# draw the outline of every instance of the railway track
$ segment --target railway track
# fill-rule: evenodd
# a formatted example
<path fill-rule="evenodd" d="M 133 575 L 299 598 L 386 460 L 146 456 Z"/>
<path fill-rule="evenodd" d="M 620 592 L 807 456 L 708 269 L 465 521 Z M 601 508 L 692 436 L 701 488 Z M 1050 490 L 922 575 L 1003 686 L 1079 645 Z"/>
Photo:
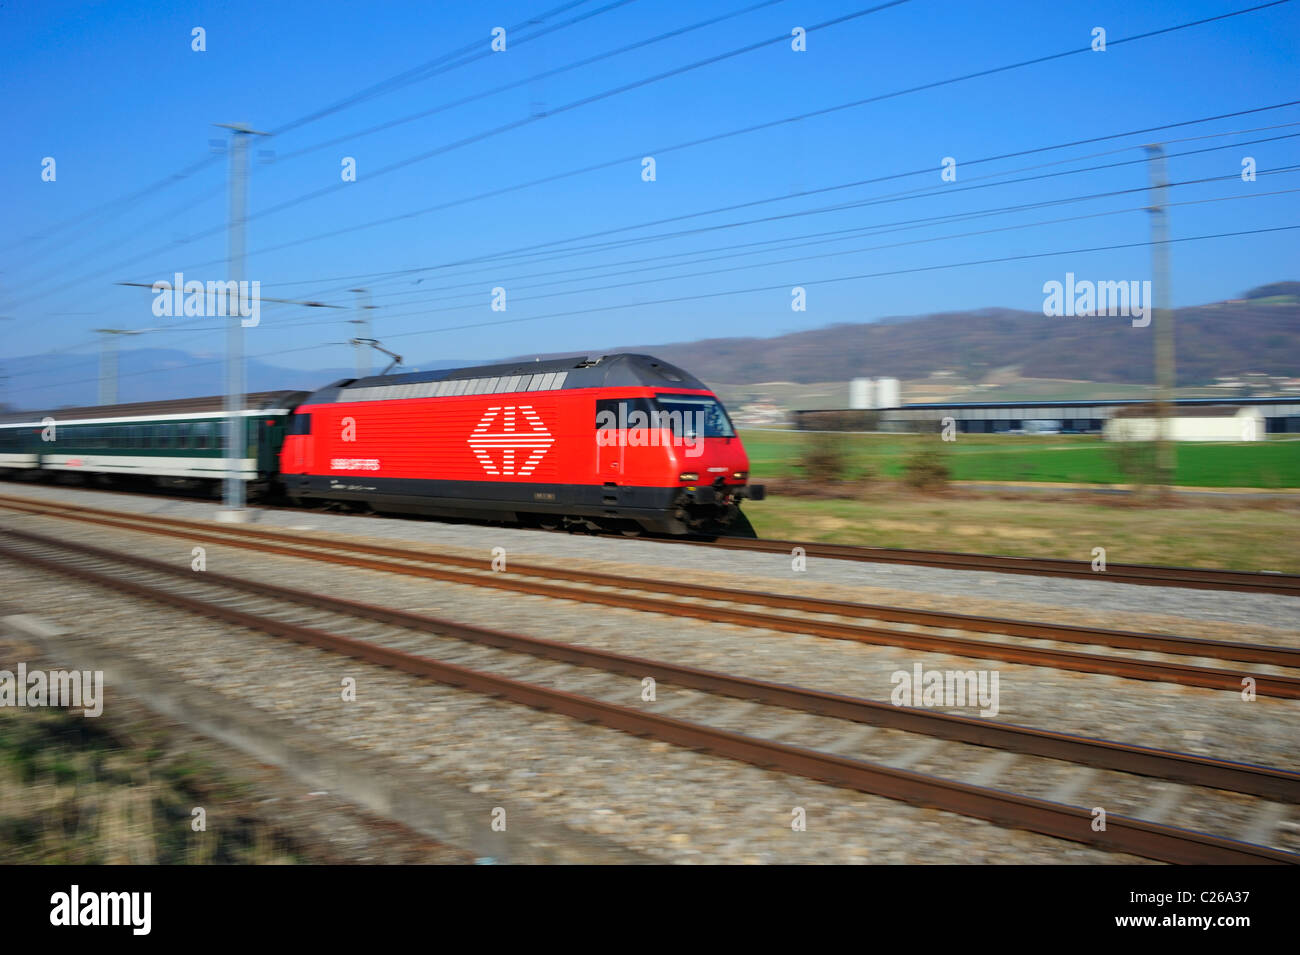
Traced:
<path fill-rule="evenodd" d="M 910 565 L 956 570 L 965 570 L 1106 581 L 1137 585 L 1223 590 L 1300 596 L 1300 575 L 1269 571 L 1242 571 L 1154 565 L 1108 563 L 1105 571 L 1094 571 L 1090 562 L 1051 558 L 1039 558 L 932 550 L 895 548 L 725 536 L 709 541 L 653 536 L 645 539 L 658 543 L 789 555 L 798 547 L 806 556 L 816 558 Z M 210 499 L 205 496 L 167 494 L 168 499 L 192 501 Z M 138 492 L 94 487 L 95 493 L 120 493 L 139 497 Z M 301 511 L 298 507 L 268 507 L 265 509 Z M 33 499 L 0 496 L 4 500 L 24 501 Z M 611 533 L 603 536 L 620 537 L 624 535 Z"/>
<path fill-rule="evenodd" d="M 1107 563 L 1105 571 L 1094 571 L 1090 562 L 1050 558 L 1038 558 L 790 541 L 723 537 L 711 543 L 680 541 L 686 544 L 789 555 L 798 546 L 808 557 L 912 565 L 949 569 L 1097 580 L 1139 585 L 1227 590 L 1300 596 L 1300 575 L 1260 571 L 1255 572 L 1132 564 Z"/>
<path fill-rule="evenodd" d="M 1004 619 L 825 600 L 516 563 L 508 573 L 494 573 L 483 560 L 418 551 L 410 548 L 337 541 L 245 526 L 213 525 L 171 518 L 117 514 L 97 508 L 0 498 L 0 508 L 165 536 L 185 535 L 186 540 L 229 545 L 266 553 L 522 593 L 771 630 L 970 657 L 1238 692 L 1247 678 L 1254 680 L 1258 695 L 1300 700 L 1300 677 L 1259 668 L 1300 668 L 1300 649 L 1056 624 L 1009 621 Z M 1237 662 L 1234 669 L 1010 643 L 860 624 L 854 618 L 890 621 L 934 628 L 1005 634 L 1037 641 L 1053 641 Z M 744 605 L 799 612 L 799 616 L 744 609 Z"/>
<path fill-rule="evenodd" d="M 682 720 L 573 691 L 504 676 L 521 654 L 562 663 L 571 685 L 575 674 L 594 673 L 607 689 L 609 676 L 654 677 L 665 684 L 837 720 L 881 726 L 950 741 L 1023 754 L 1257 797 L 1255 816 L 1277 820 L 1279 804 L 1300 804 L 1300 775 L 1293 772 L 898 707 L 475 627 L 209 572 L 197 573 L 146 558 L 6 528 L 0 554 L 32 567 L 424 678 L 643 736 L 847 788 L 1162 861 L 1203 864 L 1298 863 L 1300 854 L 1236 839 L 1108 813 L 1105 831 L 1092 830 L 1093 813 L 1087 809 L 848 757 L 745 733 L 726 727 Z M 445 660 L 447 643 L 469 646 L 474 665 Z M 360 639 L 354 633 L 376 622 L 390 629 Z"/>

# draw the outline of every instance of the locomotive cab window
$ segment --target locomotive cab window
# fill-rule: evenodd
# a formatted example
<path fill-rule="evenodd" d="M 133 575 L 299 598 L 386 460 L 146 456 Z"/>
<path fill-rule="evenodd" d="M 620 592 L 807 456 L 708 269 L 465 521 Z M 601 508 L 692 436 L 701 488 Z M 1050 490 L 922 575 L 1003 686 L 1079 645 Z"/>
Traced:
<path fill-rule="evenodd" d="M 655 403 L 658 410 L 666 415 L 664 424 L 673 428 L 675 434 L 680 437 L 735 438 L 735 431 L 722 405 L 714 397 L 699 395 L 671 395 L 661 394 L 656 396 Z"/>
<path fill-rule="evenodd" d="M 311 413 L 298 413 L 291 417 L 287 434 L 292 435 L 309 435 L 311 432 Z"/>
<path fill-rule="evenodd" d="M 615 399 L 597 399 L 595 426 L 597 430 L 614 430 L 635 429 L 651 427 L 655 410 L 653 402 L 649 398 L 637 397 Z"/>

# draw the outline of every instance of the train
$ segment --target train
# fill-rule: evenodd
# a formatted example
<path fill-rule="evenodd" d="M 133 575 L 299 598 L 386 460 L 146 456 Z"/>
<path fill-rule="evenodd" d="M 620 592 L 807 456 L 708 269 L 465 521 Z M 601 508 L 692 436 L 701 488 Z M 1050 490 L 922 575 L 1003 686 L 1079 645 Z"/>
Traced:
<path fill-rule="evenodd" d="M 520 524 L 551 529 L 598 530 L 690 536 L 751 533 L 740 502 L 764 498 L 764 485 L 749 482 L 749 458 L 720 400 L 705 384 L 677 366 L 648 355 L 621 353 L 341 379 L 314 392 L 282 391 L 249 394 L 240 415 L 247 453 L 232 467 L 253 501 Z M 129 479 L 167 487 L 213 487 L 227 475 L 226 436 L 229 418 L 220 396 L 13 414 L 0 417 L 0 473 L 36 476 L 81 473 L 100 483 Z"/>

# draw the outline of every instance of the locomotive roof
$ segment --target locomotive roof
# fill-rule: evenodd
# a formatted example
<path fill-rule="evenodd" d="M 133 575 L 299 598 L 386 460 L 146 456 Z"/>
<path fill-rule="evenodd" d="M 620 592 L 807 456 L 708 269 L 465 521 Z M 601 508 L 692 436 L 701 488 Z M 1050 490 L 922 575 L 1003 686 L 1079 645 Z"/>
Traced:
<path fill-rule="evenodd" d="M 205 397 L 82 407 L 69 407 L 40 411 L 11 412 L 0 415 L 0 424 L 26 423 L 39 420 L 47 416 L 63 421 L 193 414 L 206 414 L 224 411 L 225 397 L 219 395 Z M 295 407 L 306 394 L 299 391 L 275 391 L 246 394 L 244 404 L 246 410 L 262 411 Z"/>
<path fill-rule="evenodd" d="M 533 361 L 523 361 L 422 372 L 383 375 L 338 381 L 312 394 L 307 403 L 374 400 L 433 396 L 437 394 L 467 394 L 509 391 L 539 391 L 610 387 L 651 387 L 708 390 L 705 384 L 678 367 L 649 355 L 622 353 L 597 357 L 580 356 Z"/>

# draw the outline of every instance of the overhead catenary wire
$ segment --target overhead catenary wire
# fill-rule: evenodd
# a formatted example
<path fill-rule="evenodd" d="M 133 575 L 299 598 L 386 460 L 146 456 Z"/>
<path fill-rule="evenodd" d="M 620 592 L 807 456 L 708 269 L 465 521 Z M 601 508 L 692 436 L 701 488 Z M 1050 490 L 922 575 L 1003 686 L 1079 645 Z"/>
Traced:
<path fill-rule="evenodd" d="M 363 90 L 331 105 L 298 117 L 270 130 L 270 135 L 280 136 L 353 106 L 412 84 L 483 59 L 483 41 L 476 40 Z M 218 162 L 223 156 L 215 154 L 203 158 L 142 188 L 45 228 L 38 241 L 46 241 L 73 226 L 84 225 L 86 220 L 118 208 L 128 208 L 142 199 L 149 198 Z M 512 39 L 516 46 L 637 1 L 633 0 L 615 0 L 600 8 L 575 17 L 563 23 L 545 27 Z M 513 33 L 590 2 L 592 0 L 569 0 L 567 2 L 508 27 L 506 32 Z M 26 244 L 28 240 L 20 239 L 2 247 L 6 250 Z"/>
<path fill-rule="evenodd" d="M 679 280 L 793 263 L 797 262 L 899 248 L 932 242 L 975 237 L 1022 229 L 1074 222 L 1132 212 L 1145 212 L 1148 207 L 1144 205 L 1120 209 L 996 227 L 953 234 L 920 238 L 897 242 L 837 250 L 805 256 L 756 262 L 740 266 L 664 276 L 630 282 L 555 292 L 521 299 L 517 297 L 513 299 L 516 303 L 520 301 L 528 302 L 542 299 L 626 288 L 636 285 Z M 1262 193 L 1251 193 L 1242 195 L 1189 201 L 1167 204 L 1171 206 L 1182 206 L 1215 202 L 1263 198 L 1300 192 L 1300 188 Z M 721 256 L 682 264 L 690 266 L 741 256 L 749 253 L 734 253 L 727 256 Z M 550 286 L 571 279 L 540 283 L 532 286 L 521 286 L 526 290 Z M 1276 173 L 1300 171 L 1300 165 L 1268 171 Z M 1109 197 L 1127 192 L 1138 193 L 1144 188 L 1101 194 Z M 622 273 L 613 273 L 599 278 L 606 278 L 643 270 L 626 270 Z M 882 234 L 902 229 L 883 229 L 869 234 Z M 292 323 L 289 327 L 300 327 L 308 323 Z M 418 303 L 415 301 L 398 303 L 403 306 Z M 1012 211 L 1021 211 L 1024 207 L 1015 207 Z M 389 317 L 379 313 L 376 319 Z"/>
<path fill-rule="evenodd" d="M 699 217 L 733 209 L 780 201 L 785 197 L 777 197 L 649 221 L 588 234 L 515 248 L 501 252 L 470 257 L 404 271 L 408 275 L 416 271 L 429 272 L 512 259 L 526 260 L 529 265 L 545 261 L 716 231 L 917 199 L 942 197 L 995 187 L 1011 185 L 1145 163 L 1144 157 L 1093 166 L 1008 179 L 995 177 L 1043 167 L 1036 166 L 977 177 L 977 184 L 959 186 L 949 185 L 919 190 L 911 190 L 870 197 L 852 202 L 709 225 L 588 246 L 557 249 L 553 246 L 674 221 Z M 1224 144 L 1170 154 L 1171 159 L 1278 140 L 1300 137 L 1300 132 L 1255 140 Z M 1078 161 L 1080 157 L 1044 165 Z"/>
<path fill-rule="evenodd" d="M 961 75 L 817 109 L 665 147 L 645 150 L 619 158 L 515 185 L 492 190 L 459 200 L 444 202 L 371 221 L 363 224 L 333 230 L 255 250 L 252 254 L 264 254 L 380 225 L 389 224 L 487 198 L 632 161 L 648 154 L 661 155 L 723 140 L 906 95 L 1073 56 L 1093 52 L 1090 45 Z M 1292 0 L 1272 0 L 1267 3 L 1244 9 L 1108 41 L 1108 48 L 1155 37 L 1284 4 Z M 337 190 L 336 185 L 288 200 L 257 215 L 264 215 Z M 444 147 L 400 161 L 400 168 L 438 154 Z M 221 260 L 210 260 L 190 267 L 205 267 Z M 398 164 L 390 164 L 384 171 L 399 168 Z M 1101 141 L 1091 137 L 1078 143 Z M 532 122 L 536 117 L 531 117 L 518 123 Z M 371 174 L 366 181 L 374 180 L 376 174 Z"/>
<path fill-rule="evenodd" d="M 1206 18 L 1189 24 L 1184 24 L 1155 31 L 1152 31 L 1146 34 L 1141 34 L 1135 37 L 1122 38 L 1118 40 L 1111 41 L 1110 45 L 1114 46 L 1121 43 L 1169 32 L 1175 29 L 1181 29 L 1207 22 L 1223 19 L 1230 16 L 1235 16 L 1278 5 L 1288 0 L 1277 0 L 1273 3 L 1267 3 L 1252 7 L 1245 10 L 1235 11 L 1215 17 Z M 1025 62 L 1040 62 L 1044 59 L 1054 59 L 1056 55 L 1032 61 Z M 990 161 L 997 157 L 985 157 L 985 161 Z M 964 165 L 969 165 L 976 160 L 964 162 Z M 1078 142 L 1094 141 L 1095 139 L 1103 137 L 1097 137 L 1092 140 L 1082 140 Z M 1224 114 L 1225 116 L 1230 115 L 1240 115 L 1240 113 Z M 445 266 L 431 266 L 430 268 L 440 268 Z M 1260 109 L 1277 108 L 1275 107 L 1261 107 Z M 982 75 L 988 71 L 984 71 L 980 74 L 971 74 L 974 75 Z M 1085 50 L 1081 49 L 1073 52 L 1082 52 Z M 598 268 L 601 266 L 592 266 L 591 268 Z M 1163 127 L 1155 127 L 1151 129 L 1158 129 Z M 1069 51 L 1065 54 L 1058 55 L 1069 55 Z M 818 113 L 823 112 L 819 110 L 814 112 Z M 1243 113 L 1252 111 L 1240 111 Z M 925 170 L 929 173 L 933 170 Z M 802 114 L 804 116 L 813 114 Z M 1043 148 L 1053 148 L 1051 147 L 1040 147 Z M 1018 66 L 1024 64 L 1014 64 Z M 1284 106 L 1290 104 L 1280 104 Z M 570 240 L 560 240 L 563 241 L 572 241 Z M 836 109 L 841 107 L 832 107 Z M 1173 126 L 1178 124 L 1169 124 Z M 1120 136 L 1125 134 L 1116 134 Z"/>
<path fill-rule="evenodd" d="M 633 282 L 626 282 L 513 299 L 515 303 L 627 288 L 640 285 L 748 270 L 798 262 L 911 246 L 1105 217 L 1148 210 L 1145 205 L 998 227 L 960 233 L 914 239 L 787 259 L 758 262 L 732 268 L 666 276 Z M 988 215 L 1077 201 L 1144 192 L 1144 187 L 1060 200 L 1007 207 L 992 211 L 941 217 L 946 221 L 983 218 Z M 1168 203 L 1171 208 L 1219 202 L 1248 200 L 1300 193 L 1300 189 L 1268 191 Z M 460 305 L 406 312 L 376 314 L 372 321 L 420 317 L 449 312 L 465 311 L 482 305 Z M 274 327 L 281 329 L 348 324 L 346 320 L 315 319 L 307 321 L 283 323 Z M 180 324 L 171 328 L 149 329 L 156 332 L 218 331 L 222 326 L 202 326 Z M 866 234 L 876 235 L 918 227 L 914 225 L 904 225 L 900 228 L 866 228 Z M 1260 176 L 1300 171 L 1300 165 L 1259 171 Z M 1169 184 L 1173 186 L 1226 180 L 1234 178 L 1227 176 Z M 418 300 L 396 303 L 400 307 L 418 304 Z M 742 252 L 715 258 L 724 259 L 747 254 Z M 932 224 L 934 219 L 914 220 L 921 224 Z M 540 283 L 526 288 L 543 287 L 554 283 Z M 681 263 L 694 266 L 702 262 Z M 15 377 L 38 372 L 19 373 Z"/>
<path fill-rule="evenodd" d="M 586 96 L 551 109 L 540 115 L 530 115 L 454 141 L 416 155 L 396 161 L 368 174 L 364 182 L 369 183 L 390 173 L 414 164 L 535 123 L 738 56 L 787 41 L 789 34 L 775 36 Z M 226 227 L 218 225 L 191 235 L 181 242 L 155 247 L 92 273 L 80 276 L 65 284 L 72 284 L 98 277 L 181 245 L 186 245 L 222 233 Z M 341 181 L 283 201 L 246 216 L 244 222 L 258 220 L 347 188 L 351 184 Z M 911 2 L 911 0 L 888 0 L 875 6 L 859 9 L 805 28 L 808 33 L 826 29 L 878 12 Z M 45 293 L 44 288 L 16 301 L 11 306 L 23 304 Z M 211 260 L 189 268 L 200 268 L 224 262 L 224 258 Z"/>
<path fill-rule="evenodd" d="M 557 245 L 646 227 L 657 224 L 712 214 L 732 207 L 700 213 L 694 213 L 557 240 L 516 248 L 503 252 L 457 260 L 450 265 L 476 264 L 482 262 L 515 258 L 532 258 L 528 253 L 544 254 L 553 253 L 557 257 L 596 251 L 725 229 L 905 201 L 910 199 L 931 198 L 1090 172 L 1145 163 L 1145 157 L 1117 162 L 1010 179 L 997 179 L 992 176 L 976 177 L 982 180 L 974 185 L 949 185 L 919 190 L 909 190 L 843 203 L 699 227 L 605 243 L 561 249 L 552 249 Z M 1175 158 L 1300 137 L 1300 132 L 1215 146 L 1169 154 L 1170 158 Z M 740 205 L 745 207 L 780 200 L 778 198 Z"/>
<path fill-rule="evenodd" d="M 789 283 L 782 283 L 632 302 L 611 304 L 539 315 L 479 322 L 385 335 L 384 340 L 506 325 L 645 307 L 788 289 Z M 845 282 L 1054 257 L 1146 247 L 1152 243 L 1144 241 L 996 257 L 804 280 L 799 283 L 805 286 L 827 285 Z M 1284 232 L 1300 229 L 1300 224 L 1296 224 L 1175 238 L 1163 240 L 1169 244 Z M 335 346 L 331 343 L 319 343 L 290 349 L 277 349 L 249 357 L 264 357 L 300 353 Z M 146 370 L 124 374 L 119 377 L 153 374 L 176 368 Z M 182 367 L 190 369 L 222 363 L 218 360 L 192 363 Z M 63 382 L 64 386 L 98 380 L 84 379 L 79 381 Z"/>
<path fill-rule="evenodd" d="M 539 81 L 589 66 L 596 63 L 640 49 L 745 15 L 788 0 L 761 0 L 761 2 L 723 14 L 718 15 L 597 54 L 508 83 L 362 129 L 349 132 L 327 140 L 297 149 L 278 157 L 278 161 L 285 161 L 393 128 L 497 95 Z"/>
<path fill-rule="evenodd" d="M 1128 137 L 1141 135 L 1300 105 L 1300 99 L 1281 103 L 1137 129 L 1124 132 L 1026 149 L 963 161 L 964 167 Z M 375 271 L 327 277 L 264 283 L 266 287 L 342 282 L 351 284 L 359 280 L 378 280 L 403 277 L 446 267 L 440 264 L 392 270 Z M 858 184 L 872 184 L 924 174 L 933 174 L 933 167 L 925 167 L 835 186 L 830 188 L 840 188 Z M 498 196 L 504 190 L 496 190 L 417 211 L 416 215 L 426 211 L 438 211 L 448 207 Z M 332 237 L 346 232 L 391 222 L 412 214 L 405 213 L 398 217 L 391 217 L 332 232 L 320 237 Z M 559 174 L 559 178 L 628 161 L 628 157 L 621 157 L 596 166 L 589 166 Z M 504 192 L 556 181 L 557 175 L 506 187 Z M 261 253 L 276 251 L 302 241 L 314 241 L 316 236 L 308 239 L 261 249 Z M 1211 136 L 1231 135 L 1246 131 L 1229 131 Z M 661 149 L 650 152 L 662 153 Z M 1175 143 L 1183 140 L 1168 140 Z"/>
<path fill-rule="evenodd" d="M 1146 212 L 1148 207 L 1144 205 L 1118 209 L 951 234 L 921 238 L 783 259 L 761 261 L 734 267 L 671 275 L 601 286 L 588 287 L 511 299 L 515 303 L 528 303 L 547 299 L 629 288 L 633 286 L 719 275 L 730 272 L 769 268 L 773 266 L 857 254 L 864 252 L 896 249 L 910 246 L 993 234 L 1137 212 Z M 461 305 L 421 309 L 414 312 L 380 313 L 373 317 L 375 321 L 418 317 L 422 318 L 441 313 L 463 311 L 482 306 L 482 297 L 480 293 L 477 305 Z M 1300 188 L 1262 193 L 1255 193 L 1170 203 L 1171 207 L 1230 201 L 1236 201 L 1300 193 Z M 341 324 L 327 319 L 286 323 L 278 328 L 293 328 Z M 1143 187 L 1101 194 L 1097 197 L 1146 192 Z M 1300 165 L 1265 171 L 1274 174 L 1300 171 Z M 399 307 L 419 304 L 419 300 L 394 303 Z M 883 229 L 869 234 L 883 234 L 901 229 Z M 537 286 L 523 286 L 528 289 L 556 283 L 541 283 Z M 1018 211 L 1024 207 L 1011 207 L 1011 211 Z M 1216 177 L 1222 180 L 1233 177 Z M 442 296 L 436 301 L 446 301 Z M 469 295 L 456 296 L 464 299 Z"/>
<path fill-rule="evenodd" d="M 832 212 L 861 205 L 870 205 L 885 201 L 895 201 L 907 198 L 925 198 L 959 192 L 969 189 L 1000 185 L 1014 184 L 1038 179 L 1118 167 L 1139 163 L 1145 160 L 1138 159 L 1071 170 L 1066 170 L 1042 176 L 1033 176 L 1014 179 L 1002 179 L 992 182 L 985 182 L 978 186 L 970 186 L 960 187 L 946 186 L 931 190 L 910 191 L 862 200 L 858 203 L 828 207 L 824 209 L 806 210 L 794 213 L 787 213 L 777 216 L 706 227 L 681 233 L 669 233 L 664 235 L 644 237 L 626 242 L 596 247 L 600 251 L 612 247 L 625 247 L 630 244 L 646 241 L 657 241 L 664 238 L 678 237 L 683 234 L 695 234 L 701 231 L 712 231 L 718 229 L 813 214 L 817 214 L 828 211 Z M 912 228 L 927 224 L 936 224 L 953 221 L 961 221 L 988 215 L 997 215 L 1026 210 L 1133 193 L 1143 191 L 1143 188 L 1133 188 L 1058 199 L 1040 200 L 1030 203 L 941 215 L 859 227 L 845 230 L 833 230 L 796 237 L 798 239 L 813 237 L 840 235 L 849 238 L 864 234 L 877 234 L 892 231 L 898 231 L 896 227 Z M 1254 140 L 1243 143 L 1224 144 L 1197 150 L 1192 150 L 1171 154 L 1174 157 L 1191 155 L 1223 149 L 1230 149 L 1245 145 L 1268 140 Z M 1011 170 L 976 178 L 987 179 L 997 176 L 1005 176 L 1009 172 L 1017 172 L 1026 169 L 1036 169 L 1089 158 L 1092 156 L 1085 156 L 1056 161 L 1035 166 L 1025 167 L 1021 170 Z M 1235 135 L 1249 130 L 1232 130 L 1212 134 L 1190 137 L 1171 141 L 1196 141 L 1230 135 Z M 585 249 L 576 250 L 560 250 L 544 259 L 535 259 L 530 264 L 584 253 Z M 674 253 L 668 256 L 656 256 L 630 260 L 620 264 L 633 264 L 665 257 L 677 257 L 700 254 L 701 249 L 693 252 Z M 406 270 L 399 270 L 396 275 L 406 275 L 446 268 L 445 264 Z M 1209 177 L 1201 179 L 1184 181 L 1172 185 L 1189 185 L 1215 181 L 1219 179 L 1230 179 L 1234 177 Z M 737 247 L 743 248 L 761 245 L 770 245 L 784 243 L 784 239 L 773 239 L 752 243 L 744 243 Z M 1053 149 L 1065 148 L 1076 143 L 1069 143 L 1048 147 L 1043 147 L 1022 151 L 1016 155 L 1028 152 L 1039 153 Z M 608 263 L 599 265 L 575 267 L 576 272 L 609 267 Z M 1298 123 L 1288 123 L 1259 128 L 1266 130 L 1294 127 Z M 420 292 L 445 291 L 460 286 L 443 286 L 420 290 Z M 1126 151 L 1130 146 L 1091 155 L 1097 156 Z M 1166 124 L 1165 128 L 1175 125 L 1185 125 L 1189 122 L 1209 121 L 1223 117 L 1211 117 L 1204 120 L 1193 121 L 1177 124 Z M 707 213 L 689 213 L 674 219 L 695 217 Z M 374 277 L 369 275 L 342 277 L 352 279 Z M 782 196 L 766 200 L 758 200 L 758 203 L 780 200 Z M 1286 136 L 1272 138 L 1294 138 L 1300 134 L 1290 134 Z M 1113 134 L 1115 135 L 1100 138 L 1111 139 L 1118 135 L 1131 135 L 1129 134 Z M 1257 112 L 1258 108 L 1241 112 L 1246 113 Z M 565 294 L 577 294 L 583 290 L 576 290 Z M 389 294 L 413 294 L 409 291 Z M 971 165 L 984 160 L 972 160 Z M 190 326 L 178 325 L 177 328 L 194 327 Z M 496 281 L 506 281 L 511 279 L 500 278 Z M 381 294 L 375 297 L 381 299 L 386 296 Z M 893 175 L 879 178 L 897 178 Z M 642 224 L 625 228 L 638 228 Z M 377 318 L 390 317 L 380 314 Z M 462 284 L 468 286 L 474 284 L 467 282 Z M 322 297 L 325 293 L 318 293 L 317 297 Z M 1277 107 L 1265 107 L 1259 109 L 1269 109 Z M 474 258 L 471 263 L 481 261 Z M 757 203 L 747 203 L 743 205 L 753 205 Z M 723 251 L 730 247 L 722 246 Z M 655 222 L 669 221 L 660 219 Z M 925 170 L 932 173 L 934 170 Z"/>
<path fill-rule="evenodd" d="M 938 87 L 1090 52 L 1093 48 L 1089 45 L 935 81 L 924 84 L 856 100 L 749 127 L 696 142 L 697 143 L 784 124 Z M 641 80 L 586 97 L 549 112 L 548 116 L 614 95 L 674 75 L 778 41 L 784 41 L 787 37 L 783 36 L 728 52 Z M 1282 5 L 1291 0 L 1271 0 L 1254 6 L 1109 41 L 1110 48 Z M 69 284 L 73 284 L 103 275 L 161 252 L 173 249 L 176 243 L 164 247 L 156 248 L 109 267 L 73 280 Z M 338 187 L 332 186 L 287 201 L 252 215 L 250 219 L 269 214 L 333 191 Z M 811 31 L 894 6 L 906 0 L 896 0 L 890 3 L 854 12 L 809 28 Z M 315 241 L 340 233 L 336 231 L 281 244 L 270 249 L 259 249 L 251 253 L 256 255 L 310 241 Z M 445 147 L 440 148 L 391 164 L 384 171 L 391 171 L 440 153 Z M 186 245 L 221 230 L 214 229 L 191 236 L 179 244 Z M 498 132 L 534 121 L 539 117 L 529 117 L 512 124 L 497 128 Z M 396 221 L 423 213 L 411 212 L 392 217 L 386 221 Z M 200 268 L 219 263 L 224 259 L 216 259 L 187 268 Z M 482 138 L 482 133 L 456 142 L 463 145 Z M 31 300 L 30 297 L 13 304 L 19 304 Z M 374 173 L 366 181 L 376 178 Z M 458 148 L 457 144 L 451 144 L 452 148 Z"/>

